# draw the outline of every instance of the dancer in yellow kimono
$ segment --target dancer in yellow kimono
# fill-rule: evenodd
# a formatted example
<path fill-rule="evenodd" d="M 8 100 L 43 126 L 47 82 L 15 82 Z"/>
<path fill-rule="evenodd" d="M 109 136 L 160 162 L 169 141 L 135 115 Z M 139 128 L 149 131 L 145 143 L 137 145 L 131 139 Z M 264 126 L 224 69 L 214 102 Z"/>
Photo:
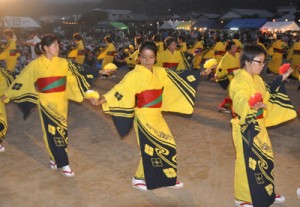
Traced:
<path fill-rule="evenodd" d="M 296 112 L 287 95 L 285 89 L 283 82 L 289 76 L 292 71 L 291 69 L 287 72 L 276 79 L 270 84 L 265 84 L 259 75 L 262 71 L 265 63 L 266 52 L 261 46 L 247 46 L 243 49 L 240 63 L 242 68 L 236 71 L 233 79 L 230 84 L 230 96 L 233 102 L 233 109 L 235 116 L 231 121 L 232 125 L 233 140 L 236 152 L 234 188 L 235 200 L 235 205 L 243 207 L 269 207 L 273 202 L 277 203 L 284 202 L 285 198 L 275 193 L 274 180 L 274 162 L 273 151 L 271 143 L 266 127 L 273 126 L 292 119 L 296 117 Z"/>
<path fill-rule="evenodd" d="M 189 63 L 188 62 L 185 58 L 184 54 L 177 50 L 175 49 L 177 48 L 176 44 L 176 40 L 172 37 L 167 37 L 164 42 L 167 49 L 157 55 L 157 66 L 168 68 L 170 69 L 179 71 L 184 70 L 190 67 Z"/>
<path fill-rule="evenodd" d="M 97 57 L 98 60 L 102 60 L 102 67 L 100 68 L 104 69 L 105 66 L 110 63 L 113 63 L 114 57 L 115 56 L 117 52 L 115 47 L 110 36 L 106 36 L 104 39 L 106 43 L 106 47 L 101 50 Z"/>
<path fill-rule="evenodd" d="M 164 44 L 162 40 L 161 39 L 161 35 L 159 34 L 155 34 L 153 37 L 153 41 L 154 41 L 158 49 L 158 54 L 163 51 L 164 51 Z"/>
<path fill-rule="evenodd" d="M 240 52 L 243 47 L 243 45 L 240 40 L 240 36 L 239 33 L 235 33 L 234 32 L 232 41 L 234 41 L 237 47 L 237 54 L 240 55 Z"/>
<path fill-rule="evenodd" d="M 280 39 L 283 37 L 281 35 L 277 35 L 277 39 L 271 46 L 268 50 L 269 55 L 272 56 L 272 57 L 267 66 L 268 68 L 268 72 L 269 72 L 273 73 L 278 74 L 279 67 L 281 66 L 282 62 L 283 55 L 287 49 L 288 47 L 288 45 Z"/>
<path fill-rule="evenodd" d="M 237 53 L 237 47 L 234 41 L 228 41 L 226 45 L 225 49 L 227 52 L 220 61 L 216 70 L 216 74 L 215 75 L 220 86 L 225 90 L 226 90 L 227 96 L 228 96 L 229 85 L 231 80 L 232 80 L 234 71 L 238 69 L 239 69 L 239 56 Z M 232 100 L 228 97 L 226 97 L 219 106 L 218 110 L 220 111 L 218 112 L 223 112 L 230 113 L 230 112 L 232 105 Z"/>
<path fill-rule="evenodd" d="M 287 60 L 291 60 L 291 66 L 293 70 L 293 72 L 291 74 L 292 77 L 296 79 L 299 79 L 299 69 L 298 71 L 300 64 L 300 37 L 297 37 L 297 40 L 293 45 L 289 51 L 287 58 Z"/>
<path fill-rule="evenodd" d="M 5 62 L 5 69 L 13 73 L 15 72 L 15 68 L 17 61 L 17 59 L 19 55 L 16 50 L 16 39 L 13 38 L 14 34 L 11 30 L 8 30 L 4 31 L 4 36 L 7 41 L 8 41 L 7 44 L 0 48 L 0 60 L 6 61 Z"/>
<path fill-rule="evenodd" d="M 203 49 L 204 45 L 203 47 L 202 37 L 203 36 L 199 35 L 196 40 L 196 42 L 190 49 L 189 48 L 187 52 L 193 55 L 194 55 L 193 62 L 192 62 L 194 70 L 195 69 L 201 69 L 200 65 L 202 61 L 203 51 Z"/>
<path fill-rule="evenodd" d="M 8 127 L 7 123 L 7 119 L 5 107 L 5 103 L 1 102 L 0 103 L 0 152 L 1 152 L 5 151 L 5 147 L 2 144 L 6 135 Z M 4 92 L 12 82 L 14 78 L 13 77 L 9 72 L 2 68 L 0 68 L 0 96 L 2 96 Z"/>
<path fill-rule="evenodd" d="M 170 186 L 178 188 L 184 185 L 177 178 L 177 162 L 176 143 L 165 121 L 162 116 L 162 111 L 176 112 L 190 115 L 193 111 L 196 89 L 198 85 L 201 73 L 197 70 L 186 70 L 179 74 L 172 70 L 154 66 L 157 53 L 157 48 L 154 42 L 145 42 L 140 46 L 139 53 L 139 59 L 141 64 L 136 65 L 135 69 L 129 72 L 120 83 L 116 85 L 98 101 L 97 99 L 94 104 L 102 104 L 103 110 L 107 113 L 111 114 L 117 129 L 121 137 L 125 136 L 134 125 L 138 143 L 140 148 L 141 158 L 135 175 L 132 181 L 133 187 L 143 191 Z"/>
<path fill-rule="evenodd" d="M 35 48 L 40 54 L 40 56 L 29 64 L 14 81 L 1 98 L 2 101 L 8 98 L 19 104 L 30 104 L 29 109 L 35 104 L 38 104 L 40 117 L 44 134 L 44 141 L 50 157 L 50 166 L 53 170 L 59 168 L 61 173 L 68 177 L 75 176 L 69 165 L 69 161 L 67 152 L 68 136 L 67 124 L 68 106 L 68 99 L 73 100 L 78 102 L 82 101 L 89 86 L 83 76 L 79 74 L 75 64 L 70 60 L 63 59 L 58 57 L 59 51 L 59 46 L 57 37 L 50 34 L 44 36 L 41 41 L 41 43 L 36 44 Z"/>
<path fill-rule="evenodd" d="M 75 47 L 71 48 L 71 50 L 68 54 L 68 58 L 74 58 L 75 62 L 79 64 L 83 64 L 85 56 L 84 51 L 84 46 L 83 42 L 82 37 L 79 33 L 75 33 L 74 35 L 73 33 L 73 40 L 75 41 L 76 45 Z"/>

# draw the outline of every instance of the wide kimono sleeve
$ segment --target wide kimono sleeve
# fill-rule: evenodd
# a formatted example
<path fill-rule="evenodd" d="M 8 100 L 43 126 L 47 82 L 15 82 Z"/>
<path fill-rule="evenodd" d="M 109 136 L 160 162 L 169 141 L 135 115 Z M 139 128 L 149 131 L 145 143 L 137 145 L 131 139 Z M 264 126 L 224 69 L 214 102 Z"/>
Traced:
<path fill-rule="evenodd" d="M 246 123 L 246 118 L 255 114 L 255 110 L 251 109 L 248 103 L 249 98 L 251 95 L 251 88 L 249 84 L 246 79 L 233 79 L 233 80 L 230 85 L 229 94 L 233 102 L 233 107 L 234 113 L 238 115 L 239 120 L 239 124 L 242 125 Z"/>
<path fill-rule="evenodd" d="M 137 78 L 134 71 L 132 71 L 125 76 L 120 83 L 115 85 L 110 91 L 103 95 L 106 99 L 106 103 L 102 104 L 102 107 L 105 113 L 107 113 L 111 115 L 118 132 L 121 137 L 123 137 L 129 132 L 133 125 L 134 114 L 135 100 L 135 94 L 138 89 L 136 84 Z"/>
<path fill-rule="evenodd" d="M 267 104 L 267 111 L 266 115 L 265 122 L 266 127 L 274 126 L 290 120 L 295 118 L 297 115 L 293 105 L 291 103 L 286 91 L 284 83 L 282 83 L 282 76 L 277 77 L 272 83 L 266 84 L 266 87 L 270 96 L 269 100 Z"/>
<path fill-rule="evenodd" d="M 79 64 L 78 64 L 71 60 L 67 60 L 68 64 L 67 80 L 66 91 L 66 98 L 77 102 L 81 102 L 83 101 L 85 92 L 89 89 L 90 86 L 87 80 L 78 70 Z"/>
<path fill-rule="evenodd" d="M 38 101 L 37 98 L 37 91 L 36 91 L 34 83 L 36 82 L 37 76 L 36 78 L 36 73 L 34 72 L 35 62 L 31 62 L 28 66 L 23 69 L 22 71 L 12 83 L 9 87 L 4 93 L 4 95 L 13 101 L 19 106 L 22 111 L 24 115 L 24 119 L 25 119 L 29 116 L 31 109 L 35 107 Z"/>
<path fill-rule="evenodd" d="M 176 112 L 186 114 L 191 114 L 193 113 L 195 97 L 197 88 L 199 84 L 200 74 L 198 70 L 186 70 L 180 73 L 177 73 L 169 69 L 162 69 L 161 74 L 161 80 L 163 83 L 164 88 L 163 92 L 162 105 L 162 111 Z"/>

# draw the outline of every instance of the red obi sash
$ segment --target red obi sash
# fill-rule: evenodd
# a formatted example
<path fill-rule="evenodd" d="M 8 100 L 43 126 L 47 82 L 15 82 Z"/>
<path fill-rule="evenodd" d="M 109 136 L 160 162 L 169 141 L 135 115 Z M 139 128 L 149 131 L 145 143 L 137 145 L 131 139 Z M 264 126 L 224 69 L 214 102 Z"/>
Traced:
<path fill-rule="evenodd" d="M 231 68 L 227 69 L 228 74 L 233 74 L 233 70 L 234 71 L 238 69 L 238 67 L 234 68 Z"/>
<path fill-rule="evenodd" d="M 137 103 L 137 107 L 140 108 L 160 108 L 162 105 L 162 95 L 163 89 L 158 89 L 156 90 L 150 90 L 142 91 L 141 93 L 137 94 L 136 93 Z"/>
<path fill-rule="evenodd" d="M 294 49 L 293 54 L 300 55 L 300 50 L 295 50 Z"/>
<path fill-rule="evenodd" d="M 274 52 L 281 53 L 285 52 L 281 49 L 275 48 L 274 48 Z"/>
<path fill-rule="evenodd" d="M 168 68 L 172 68 L 173 69 L 174 68 L 175 70 L 178 65 L 178 63 L 176 63 L 164 62 L 163 65 L 163 67 Z"/>
<path fill-rule="evenodd" d="M 39 92 L 46 93 L 60 92 L 65 91 L 66 87 L 66 76 L 57 76 L 55 77 L 50 77 L 40 78 L 36 81 L 36 85 Z"/>
<path fill-rule="evenodd" d="M 78 53 L 77 54 L 81 56 L 84 55 L 84 50 L 78 50 Z"/>
<path fill-rule="evenodd" d="M 214 55 L 223 55 L 227 52 L 223 51 L 216 51 L 215 50 Z"/>
<path fill-rule="evenodd" d="M 16 56 L 17 51 L 15 50 L 10 50 L 10 56 Z"/>

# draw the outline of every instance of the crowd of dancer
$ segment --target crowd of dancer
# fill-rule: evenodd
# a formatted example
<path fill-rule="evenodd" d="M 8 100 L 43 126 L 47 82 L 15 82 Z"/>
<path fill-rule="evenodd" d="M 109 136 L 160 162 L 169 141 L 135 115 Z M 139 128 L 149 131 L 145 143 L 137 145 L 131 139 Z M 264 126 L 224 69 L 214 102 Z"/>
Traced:
<path fill-rule="evenodd" d="M 183 184 L 177 177 L 176 143 L 162 115 L 162 111 L 193 114 L 195 97 L 201 74 L 207 76 L 209 80 L 217 81 L 222 88 L 226 90 L 226 97 L 219 107 L 219 112 L 228 111 L 233 115 L 231 120 L 233 140 L 236 153 L 234 188 L 235 206 L 252 207 L 264 207 L 285 201 L 285 197 L 276 193 L 274 185 L 274 164 L 273 151 L 266 127 L 274 126 L 295 118 L 296 112 L 287 95 L 284 84 L 288 77 L 299 78 L 298 64 L 300 64 L 300 43 L 296 42 L 290 46 L 282 41 L 282 35 L 278 34 L 275 41 L 266 48 L 258 39 L 243 45 L 236 34 L 224 44 L 219 34 L 212 37 L 214 44 L 205 48 L 201 34 L 187 37 L 183 34 L 168 36 L 163 39 L 159 33 L 151 37 L 136 36 L 133 45 L 117 48 L 110 36 L 104 36 L 105 46 L 97 49 L 85 46 L 81 35 L 77 33 L 73 34 L 74 45 L 63 58 L 60 52 L 60 41 L 54 34 L 47 34 L 40 38 L 33 32 L 29 33 L 29 40 L 19 43 L 30 47 L 31 60 L 21 71 L 16 70 L 18 55 L 14 33 L 8 30 L 3 33 L 8 42 L 0 50 L 1 69 L 0 84 L 0 111 L 0 153 L 5 151 L 3 143 L 8 127 L 5 106 L 10 100 L 18 104 L 22 110 L 25 118 L 30 115 L 30 110 L 37 105 L 44 135 L 44 142 L 50 158 L 50 168 L 57 170 L 67 177 L 76 176 L 70 166 L 67 150 L 68 138 L 67 116 L 68 112 L 68 100 L 80 102 L 87 98 L 94 106 L 102 105 L 103 111 L 111 115 L 119 135 L 123 137 L 134 127 L 140 151 L 140 161 L 132 181 L 133 187 L 145 191 L 163 187 L 182 188 Z M 121 67 L 127 67 L 129 71 L 122 80 L 101 97 L 97 91 L 88 90 L 99 77 L 109 77 Z M 260 75 L 266 65 L 271 74 L 278 74 L 272 83 L 266 84 Z M 291 66 L 283 72 L 279 70 L 284 55 L 291 60 Z"/>

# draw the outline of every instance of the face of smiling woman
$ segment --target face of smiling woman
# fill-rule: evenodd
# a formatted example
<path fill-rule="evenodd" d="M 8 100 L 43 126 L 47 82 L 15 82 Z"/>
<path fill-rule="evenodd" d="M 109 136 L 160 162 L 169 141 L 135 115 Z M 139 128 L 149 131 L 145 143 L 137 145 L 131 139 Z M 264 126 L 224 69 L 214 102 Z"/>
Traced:
<path fill-rule="evenodd" d="M 251 76 L 260 74 L 262 71 L 264 67 L 265 63 L 265 55 L 263 54 L 261 54 L 257 56 L 252 59 L 252 61 L 248 62 L 246 62 L 245 69 Z"/>
<path fill-rule="evenodd" d="M 149 49 L 145 49 L 141 51 L 139 58 L 141 65 L 142 65 L 148 69 L 152 71 L 153 66 L 155 62 L 155 53 L 151 50 Z"/>

